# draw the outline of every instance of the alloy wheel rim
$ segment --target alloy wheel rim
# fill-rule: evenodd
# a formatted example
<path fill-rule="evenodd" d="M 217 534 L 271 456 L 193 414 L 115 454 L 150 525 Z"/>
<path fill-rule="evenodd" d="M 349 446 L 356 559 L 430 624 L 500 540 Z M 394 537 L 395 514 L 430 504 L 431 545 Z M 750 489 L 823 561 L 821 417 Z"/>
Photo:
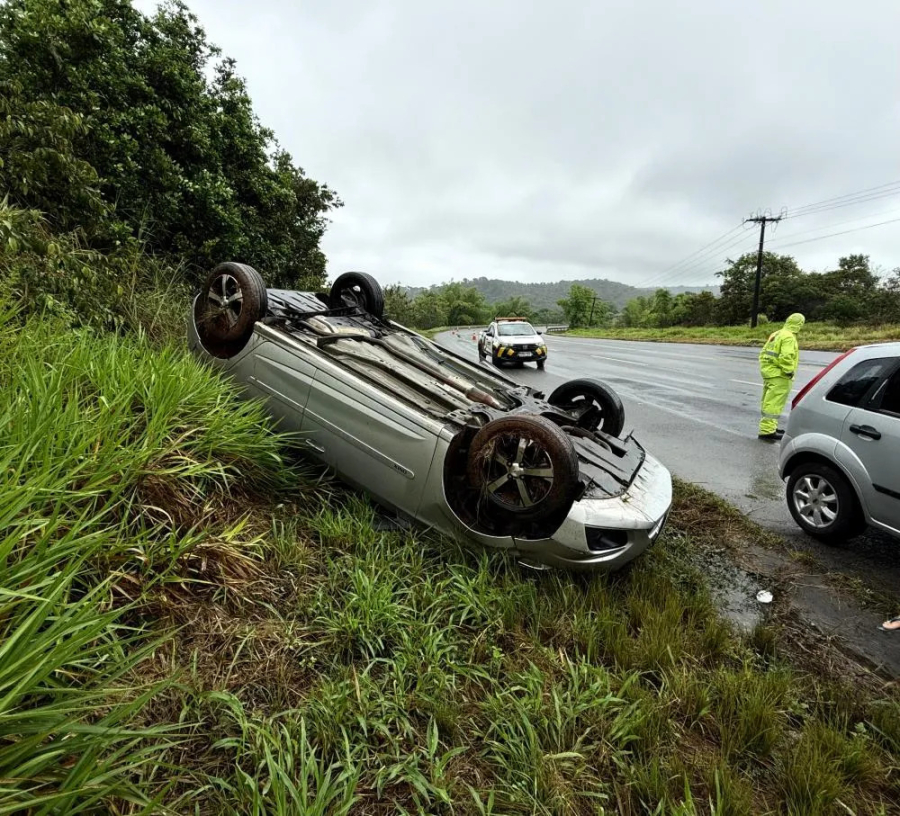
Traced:
<path fill-rule="evenodd" d="M 815 529 L 823 529 L 833 525 L 841 508 L 835 488 L 824 478 L 817 475 L 807 475 L 798 480 L 793 491 L 793 500 L 795 508 L 799 514 L 809 526 Z"/>
<path fill-rule="evenodd" d="M 208 294 L 208 300 L 217 307 L 215 317 L 224 317 L 228 321 L 229 327 L 233 327 L 239 320 L 242 309 L 243 293 L 237 280 L 231 275 L 226 273 L 219 276 L 212 282 Z"/>
<path fill-rule="evenodd" d="M 516 511 L 528 510 L 541 502 L 550 494 L 555 481 L 553 464 L 546 450 L 532 439 L 517 435 L 506 435 L 496 440 L 486 458 L 485 481 L 485 491 L 497 502 L 508 509 Z"/>

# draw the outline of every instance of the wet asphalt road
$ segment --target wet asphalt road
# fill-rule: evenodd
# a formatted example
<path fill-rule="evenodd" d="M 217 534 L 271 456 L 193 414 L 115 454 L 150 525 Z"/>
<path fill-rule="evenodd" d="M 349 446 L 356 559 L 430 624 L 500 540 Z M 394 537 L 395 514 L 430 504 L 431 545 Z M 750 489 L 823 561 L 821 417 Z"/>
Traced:
<path fill-rule="evenodd" d="M 789 515 L 784 499 L 785 489 L 777 474 L 779 446 L 756 439 L 762 385 L 758 373 L 758 349 L 739 347 L 602 340 L 547 336 L 548 358 L 544 372 L 532 364 L 503 370 L 510 378 L 548 393 L 566 380 L 589 376 L 604 380 L 617 390 L 626 408 L 626 431 L 634 429 L 635 437 L 674 474 L 718 493 L 760 524 L 789 538 L 799 548 L 810 550 L 828 569 L 861 578 L 869 585 L 894 595 L 900 594 L 900 542 L 872 532 L 840 547 L 828 547 L 800 533 Z M 827 352 L 801 351 L 801 361 L 794 385 L 795 393 L 837 355 Z M 435 341 L 471 359 L 478 360 L 472 330 L 442 334 Z"/>

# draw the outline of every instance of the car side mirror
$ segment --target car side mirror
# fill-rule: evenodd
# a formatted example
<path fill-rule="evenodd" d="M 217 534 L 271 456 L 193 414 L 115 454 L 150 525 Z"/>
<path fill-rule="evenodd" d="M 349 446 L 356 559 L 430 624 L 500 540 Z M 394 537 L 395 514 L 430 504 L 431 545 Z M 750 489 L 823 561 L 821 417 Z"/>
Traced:
<path fill-rule="evenodd" d="M 543 331 L 539 330 L 537 330 L 537 334 L 539 335 L 543 335 Z"/>

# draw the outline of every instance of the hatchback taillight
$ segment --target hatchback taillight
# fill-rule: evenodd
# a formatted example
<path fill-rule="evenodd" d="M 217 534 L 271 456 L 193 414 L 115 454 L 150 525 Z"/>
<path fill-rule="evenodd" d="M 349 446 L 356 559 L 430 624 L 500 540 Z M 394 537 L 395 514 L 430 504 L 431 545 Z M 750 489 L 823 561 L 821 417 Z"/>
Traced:
<path fill-rule="evenodd" d="M 849 356 L 855 349 L 851 349 L 835 359 L 804 386 L 792 401 L 792 410 L 795 409 L 800 402 L 807 394 L 830 370 Z"/>

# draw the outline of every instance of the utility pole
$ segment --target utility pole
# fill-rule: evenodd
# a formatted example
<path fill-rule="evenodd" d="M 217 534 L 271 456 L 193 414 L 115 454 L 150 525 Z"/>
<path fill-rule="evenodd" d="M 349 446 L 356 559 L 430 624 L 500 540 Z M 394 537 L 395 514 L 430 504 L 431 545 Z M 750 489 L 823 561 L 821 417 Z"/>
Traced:
<path fill-rule="evenodd" d="M 597 295 L 594 295 L 592 302 L 588 326 L 592 326 L 592 320 L 594 311 L 594 307 L 597 299 Z"/>
<path fill-rule="evenodd" d="M 758 323 L 759 301 L 760 297 L 762 266 L 764 243 L 766 224 L 770 222 L 776 223 L 783 219 L 781 215 L 777 217 L 767 216 L 758 216 L 745 219 L 744 223 L 752 222 L 760 224 L 760 239 L 759 244 L 752 311 L 751 318 L 751 328 L 755 328 Z"/>

